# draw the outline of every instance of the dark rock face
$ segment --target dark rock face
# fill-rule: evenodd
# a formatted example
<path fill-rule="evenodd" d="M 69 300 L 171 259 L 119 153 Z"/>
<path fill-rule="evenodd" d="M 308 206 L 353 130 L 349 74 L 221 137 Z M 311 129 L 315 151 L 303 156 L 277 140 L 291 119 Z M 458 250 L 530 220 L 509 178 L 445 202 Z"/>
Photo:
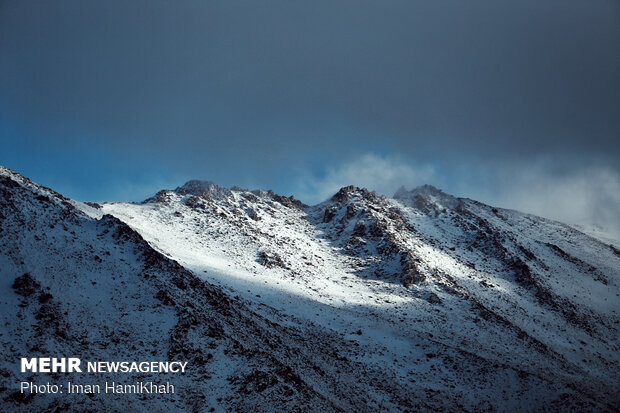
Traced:
<path fill-rule="evenodd" d="M 93 208 L 98 209 L 102 209 L 102 208 L 101 204 L 94 202 L 85 202 L 85 204 Z"/>
<path fill-rule="evenodd" d="M 232 191 L 226 188 L 221 187 L 210 181 L 190 180 L 182 186 L 175 189 L 174 192 L 181 195 L 193 195 L 208 199 L 220 199 L 232 196 Z"/>
<path fill-rule="evenodd" d="M 160 190 L 152 197 L 147 199 L 142 202 L 144 204 L 152 202 L 165 203 L 169 201 L 172 193 L 172 191 L 166 190 Z"/>
<path fill-rule="evenodd" d="M 189 196 L 185 201 L 185 205 L 193 209 L 204 208 L 204 204 L 202 199 L 198 196 Z"/>
<path fill-rule="evenodd" d="M 381 197 L 373 191 L 370 191 L 365 188 L 361 188 L 354 186 L 347 186 L 340 189 L 330 200 L 332 202 L 337 203 L 340 207 L 350 202 L 352 199 L 359 198 L 367 199 L 368 201 L 373 202 L 378 201 Z"/>
<path fill-rule="evenodd" d="M 307 206 L 300 201 L 294 198 L 294 196 L 287 197 L 275 194 L 271 195 L 275 201 L 280 203 L 285 206 L 290 208 L 303 209 Z"/>
<path fill-rule="evenodd" d="M 518 283 L 524 286 L 528 287 L 532 287 L 537 285 L 537 284 L 531 273 L 530 269 L 527 264 L 518 258 L 514 258 L 513 261 L 512 266 L 515 272 L 515 278 Z"/>
<path fill-rule="evenodd" d="M 257 211 L 253 208 L 248 208 L 246 212 L 247 214 L 251 219 L 255 221 L 259 221 L 260 219 L 260 217 Z"/>
<path fill-rule="evenodd" d="M 13 282 L 12 287 L 16 293 L 24 297 L 27 297 L 33 294 L 36 290 L 40 288 L 40 284 L 35 280 L 32 277 L 29 273 L 26 273 L 21 276 L 17 277 Z"/>
<path fill-rule="evenodd" d="M 366 226 L 364 222 L 365 221 L 358 221 L 355 225 L 353 232 L 353 235 L 359 237 L 363 237 L 366 233 Z"/>
<path fill-rule="evenodd" d="M 332 208 L 326 208 L 324 212 L 323 218 L 323 222 L 326 223 L 331 221 L 334 217 L 336 213 L 336 209 Z"/>
<path fill-rule="evenodd" d="M 417 267 L 416 263 L 417 259 L 410 251 L 402 253 L 400 261 L 402 266 L 402 270 L 401 279 L 404 286 L 407 287 L 411 286 L 413 284 L 418 283 L 424 281 L 426 277 L 420 273 Z"/>
<path fill-rule="evenodd" d="M 269 268 L 279 267 L 280 268 L 287 268 L 287 266 L 284 262 L 280 255 L 274 252 L 260 251 L 258 255 L 258 262 L 262 265 Z"/>

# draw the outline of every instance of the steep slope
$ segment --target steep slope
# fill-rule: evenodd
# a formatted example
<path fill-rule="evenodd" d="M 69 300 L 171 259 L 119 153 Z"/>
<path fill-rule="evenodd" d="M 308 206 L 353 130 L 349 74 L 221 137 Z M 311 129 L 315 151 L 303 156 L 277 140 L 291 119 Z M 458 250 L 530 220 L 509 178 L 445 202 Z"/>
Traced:
<path fill-rule="evenodd" d="M 153 250 L 141 236 L 117 218 L 105 214 L 95 220 L 84 213 L 97 214 L 94 208 L 72 201 L 5 168 L 0 168 L 0 312 L 3 316 L 0 331 L 0 396 L 4 411 L 152 411 L 177 410 L 200 411 L 223 410 L 346 411 L 414 406 L 425 407 L 427 400 L 414 400 L 385 371 L 355 364 L 348 356 L 352 346 L 333 332 L 294 320 L 266 307 L 258 315 L 245 301 L 201 280 L 174 261 Z M 59 357 L 63 356 L 106 361 L 188 361 L 187 374 L 104 374 L 105 379 L 126 383 L 150 380 L 157 382 L 170 381 L 177 389 L 174 394 L 146 395 L 23 394 L 18 391 L 20 381 L 89 383 L 101 381 L 103 376 L 19 373 L 19 357 Z"/>
<path fill-rule="evenodd" d="M 401 190 L 391 199 L 357 187 L 344 187 L 327 202 L 311 207 L 272 192 L 221 188 L 210 182 L 193 181 L 173 191 L 164 190 L 142 204 L 104 204 L 98 214 L 113 214 L 139 232 L 151 245 L 197 275 L 249 300 L 259 313 L 265 304 L 299 320 L 311 321 L 351 342 L 354 360 L 367 368 L 378 369 L 393 377 L 412 399 L 423 400 L 427 407 L 445 405 L 467 409 L 527 409 L 545 406 L 555 411 L 573 407 L 613 411 L 618 402 L 620 256 L 617 249 L 562 224 L 517 212 L 489 207 L 471 200 L 455 198 L 427 185 L 412 191 Z"/>

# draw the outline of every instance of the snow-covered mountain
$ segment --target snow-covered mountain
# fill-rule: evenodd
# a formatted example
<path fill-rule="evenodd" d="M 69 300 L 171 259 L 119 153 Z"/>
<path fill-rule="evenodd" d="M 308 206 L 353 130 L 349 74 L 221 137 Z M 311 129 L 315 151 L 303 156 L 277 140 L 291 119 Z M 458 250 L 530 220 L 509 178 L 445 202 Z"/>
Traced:
<path fill-rule="evenodd" d="M 182 408 L 190 410 L 411 411 L 426 410 L 579 410 L 616 411 L 620 402 L 620 253 L 618 246 L 602 242 L 560 223 L 451 196 L 431 186 L 399 191 L 390 199 L 361 188 L 345 187 L 325 202 L 313 207 L 269 191 L 222 188 L 212 182 L 191 181 L 174 190 L 163 190 L 140 204 L 110 203 L 88 205 L 72 201 L 3 167 L 0 171 L 0 309 L 3 313 L 0 395 L 11 409 L 52 408 L 100 409 L 131 405 L 137 409 Z M 110 399 L 103 397 L 55 398 L 51 396 L 21 397 L 14 387 L 21 379 L 14 364 L 21 355 L 32 357 L 50 352 L 102 359 L 188 359 L 190 373 L 172 378 L 182 391 L 172 397 Z"/>

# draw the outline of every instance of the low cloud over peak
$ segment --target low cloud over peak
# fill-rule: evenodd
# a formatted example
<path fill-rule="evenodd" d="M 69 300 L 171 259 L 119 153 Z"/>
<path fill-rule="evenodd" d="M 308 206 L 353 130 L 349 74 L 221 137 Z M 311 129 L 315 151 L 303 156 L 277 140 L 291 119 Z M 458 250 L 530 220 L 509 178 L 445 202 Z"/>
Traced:
<path fill-rule="evenodd" d="M 299 179 L 297 197 L 310 204 L 321 202 L 333 195 L 339 188 L 349 185 L 364 187 L 390 197 L 401 187 L 411 189 L 424 184 L 432 184 L 450 194 L 474 199 L 495 206 L 512 209 L 586 227 L 596 226 L 613 237 L 620 238 L 620 174 L 611 168 L 603 166 L 586 166 L 559 173 L 552 162 L 536 161 L 523 162 L 491 167 L 487 165 L 467 168 L 466 173 L 407 160 L 398 157 L 377 155 L 369 153 L 325 170 L 320 176 L 308 174 Z"/>

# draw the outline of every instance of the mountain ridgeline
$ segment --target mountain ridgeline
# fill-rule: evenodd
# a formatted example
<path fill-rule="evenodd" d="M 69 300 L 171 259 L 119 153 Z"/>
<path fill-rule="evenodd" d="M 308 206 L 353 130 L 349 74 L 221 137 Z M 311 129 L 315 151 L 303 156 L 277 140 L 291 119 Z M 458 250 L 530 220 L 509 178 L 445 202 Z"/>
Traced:
<path fill-rule="evenodd" d="M 102 410 L 275 411 L 502 411 L 565 410 L 617 411 L 620 400 L 620 252 L 617 245 L 606 243 L 562 223 L 449 195 L 431 186 L 399 190 L 391 199 L 360 187 L 346 186 L 325 202 L 312 206 L 271 191 L 224 188 L 208 181 L 191 181 L 173 190 L 163 190 L 141 203 L 80 203 L 35 183 L 13 171 L 0 167 L 0 309 L 3 319 L 1 332 L 0 397 L 8 411 L 57 410 L 89 411 Z M 20 357 L 47 357 L 53 353 L 95 360 L 187 360 L 187 374 L 164 377 L 177 387 L 176 394 L 117 398 L 106 396 L 21 394 L 19 381 L 65 380 L 62 375 L 21 374 L 17 364 Z M 119 381 L 145 380 L 144 375 L 122 374 L 110 378 Z M 70 376 L 76 383 L 90 378 Z M 148 379 L 162 382 L 162 374 Z"/>

